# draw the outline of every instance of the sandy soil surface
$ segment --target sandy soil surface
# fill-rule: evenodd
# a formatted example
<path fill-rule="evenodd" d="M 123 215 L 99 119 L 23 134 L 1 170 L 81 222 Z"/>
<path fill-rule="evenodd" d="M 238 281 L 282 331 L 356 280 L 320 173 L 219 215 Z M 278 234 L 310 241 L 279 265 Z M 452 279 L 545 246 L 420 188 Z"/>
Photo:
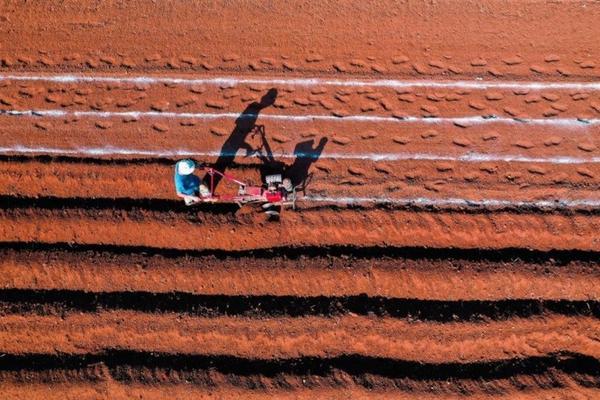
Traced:
<path fill-rule="evenodd" d="M 124 3 L 61 2 L 7 3 L 0 6 L 0 391 L 6 399 L 319 398 L 444 399 L 594 399 L 600 397 L 599 333 L 600 301 L 600 45 L 600 6 L 594 1 L 371 1 L 271 2 L 152 2 L 137 0 Z M 274 170 L 305 186 L 296 211 L 284 211 L 279 222 L 268 221 L 258 207 L 223 204 L 185 207 L 173 192 L 173 163 L 187 156 L 256 184 Z M 237 188 L 221 182 L 216 193 L 229 194 Z"/>

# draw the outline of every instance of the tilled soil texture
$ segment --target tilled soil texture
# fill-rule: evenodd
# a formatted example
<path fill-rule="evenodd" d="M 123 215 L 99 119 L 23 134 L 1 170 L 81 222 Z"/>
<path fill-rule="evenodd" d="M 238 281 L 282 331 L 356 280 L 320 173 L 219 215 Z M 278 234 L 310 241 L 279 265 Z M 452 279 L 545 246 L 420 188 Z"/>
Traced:
<path fill-rule="evenodd" d="M 0 396 L 9 399 L 367 398 L 398 399 L 594 399 L 600 397 L 600 270 L 600 87 L 599 4 L 587 1 L 518 2 L 486 1 L 337 1 L 307 3 L 238 1 L 228 4 L 201 2 L 10 3 L 0 6 Z M 295 211 L 285 210 L 278 221 L 268 220 L 259 207 L 220 204 L 185 207 L 173 193 L 173 164 L 188 157 L 256 185 L 270 173 L 281 173 L 303 188 Z M 217 194 L 234 193 L 237 187 L 220 180 Z"/>
<path fill-rule="evenodd" d="M 522 2 L 509 5 L 500 0 L 480 1 L 407 2 L 395 3 L 380 0 L 362 4 L 347 0 L 308 4 L 300 3 L 281 5 L 241 1 L 229 6 L 206 2 L 194 3 L 180 1 L 151 7 L 144 1 L 134 1 L 121 5 L 87 3 L 83 5 L 76 1 L 41 4 L 34 9 L 13 4 L 3 6 L 3 65 L 11 70 L 136 71 L 254 72 L 355 74 L 377 76 L 400 74 L 415 76 L 474 76 L 501 77 L 531 75 L 539 78 L 598 77 L 599 50 L 596 42 L 598 9 L 588 1 Z"/>
<path fill-rule="evenodd" d="M 30 295 L 28 290 L 49 291 L 72 290 L 76 293 L 121 293 L 120 298 L 125 299 L 128 292 L 151 295 L 176 293 L 192 307 L 199 299 L 185 295 L 214 296 L 213 301 L 220 301 L 218 296 L 238 296 L 239 307 L 252 310 L 251 304 L 245 296 L 258 296 L 257 302 L 280 302 L 279 308 L 290 307 L 305 298 L 321 298 L 323 304 L 315 309 L 324 315 L 340 300 L 345 305 L 351 300 L 354 312 L 368 306 L 375 310 L 377 304 L 386 299 L 397 306 L 403 306 L 408 314 L 417 313 L 418 300 L 430 301 L 420 312 L 438 313 L 435 301 L 509 301 L 496 311 L 512 314 L 510 302 L 542 300 L 595 301 L 600 299 L 597 269 L 597 253 L 573 251 L 540 252 L 511 249 L 498 251 L 403 248 L 298 247 L 247 251 L 191 251 L 134 246 L 76 245 L 71 243 L 43 244 L 39 243 L 6 243 L 0 251 L 0 273 L 6 290 L 16 290 L 11 296 L 18 296 L 19 290 L 24 290 L 24 298 Z M 461 314 L 461 308 L 458 302 L 450 314 Z"/>

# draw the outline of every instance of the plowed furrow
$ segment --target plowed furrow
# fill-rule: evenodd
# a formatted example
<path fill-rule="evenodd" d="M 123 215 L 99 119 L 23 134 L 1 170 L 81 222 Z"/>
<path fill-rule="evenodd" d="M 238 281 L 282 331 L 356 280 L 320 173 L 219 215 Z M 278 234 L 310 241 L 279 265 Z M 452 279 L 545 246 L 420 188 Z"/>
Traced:
<path fill-rule="evenodd" d="M 600 7 L 593 1 L 405 1 L 235 2 L 86 2 L 67 0 L 59 2 L 7 2 L 0 7 L 0 396 L 8 400 L 101 399 L 348 399 L 591 400 L 600 398 L 600 50 L 598 46 Z M 279 172 L 302 187 L 300 200 L 276 217 L 266 215 L 258 204 L 209 203 L 187 208 L 173 191 L 173 167 L 181 158 L 192 158 L 254 185 Z M 216 194 L 233 194 L 238 187 L 221 181 Z"/>
<path fill-rule="evenodd" d="M 180 292 L 162 293 L 126 291 L 97 293 L 72 290 L 1 289 L 0 294 L 0 316 L 18 315 L 63 316 L 67 313 L 88 312 L 137 312 L 154 314 L 174 313 L 191 317 L 249 317 L 253 318 L 328 317 L 357 316 L 405 319 L 410 322 L 420 321 L 445 323 L 505 321 L 520 318 L 542 318 L 550 316 L 579 317 L 600 317 L 600 303 L 595 301 L 547 300 L 520 299 L 491 301 L 471 300 L 450 301 L 372 297 L 364 295 L 327 297 L 322 295 L 312 297 L 261 295 L 199 295 Z"/>
<path fill-rule="evenodd" d="M 113 348 L 174 354 L 183 353 L 270 359 L 305 357 L 333 357 L 351 354 L 435 363 L 452 362 L 469 362 L 540 356 L 558 352 L 580 353 L 595 358 L 600 357 L 597 335 L 600 328 L 598 319 L 586 317 L 547 316 L 534 319 L 519 319 L 482 323 L 457 323 L 443 324 L 427 322 L 414 323 L 396 319 L 353 316 L 341 316 L 334 318 L 313 317 L 254 319 L 235 317 L 202 318 L 173 314 L 149 314 L 126 311 L 107 311 L 95 313 L 65 313 L 60 316 L 21 315 L 10 314 L 0 316 L 3 328 L 0 334 L 0 347 L 2 352 L 11 354 L 42 353 L 54 354 L 58 353 L 81 354 L 102 352 Z"/>
<path fill-rule="evenodd" d="M 593 171 L 599 168 L 594 164 L 572 165 L 548 165 L 537 163 L 514 164 L 502 162 L 491 165 L 486 162 L 463 163 L 459 162 L 400 161 L 334 160 L 319 160 L 312 169 L 306 168 L 311 160 L 233 165 L 225 171 L 246 182 L 261 183 L 261 176 L 271 173 L 281 173 L 295 184 L 307 183 L 304 193 L 335 198 L 365 198 L 394 200 L 426 198 L 432 199 L 499 200 L 511 202 L 534 202 L 540 200 L 556 200 L 600 202 L 600 198 L 597 194 L 600 184 Z M 155 199 L 175 199 L 172 179 L 174 159 L 156 159 L 116 160 L 69 158 L 53 160 L 40 157 L 6 157 L 0 166 L 4 172 L 0 194 L 27 197 L 47 196 L 68 198 L 73 197 Z M 216 193 L 237 193 L 237 187 L 223 180 L 216 189 Z M 582 175 L 587 170 L 590 176 Z"/>
<path fill-rule="evenodd" d="M 38 299 L 54 299 L 44 294 L 44 290 L 74 290 L 73 299 L 85 295 L 76 291 L 99 292 L 147 292 L 148 296 L 134 304 L 143 304 L 153 298 L 152 293 L 178 292 L 186 300 L 185 294 L 239 296 L 278 296 L 325 297 L 321 306 L 318 302 L 309 306 L 315 309 L 339 309 L 327 297 L 357 296 L 363 294 L 373 297 L 404 299 L 495 301 L 507 299 L 538 299 L 583 301 L 600 299 L 596 252 L 552 252 L 546 253 L 511 250 L 498 251 L 392 248 L 299 248 L 295 247 L 248 252 L 177 251 L 172 249 L 146 248 L 127 246 L 85 246 L 69 244 L 50 245 L 35 242 L 9 244 L 0 251 L 0 286 L 5 288 L 41 290 Z M 359 314 L 365 298 L 342 302 Z M 181 297 L 168 295 L 162 299 L 164 305 Z M 517 311 L 506 302 L 497 312 L 503 309 Z M 539 306 L 532 303 L 524 308 L 539 310 Z M 123 295 L 121 303 L 137 298 Z M 413 303 L 407 302 L 405 306 L 415 312 Z M 435 313 L 443 311 L 428 303 Z M 450 308 L 452 314 L 460 314 L 458 309 Z M 243 305 L 251 301 L 240 298 Z M 87 297 L 92 301 L 95 297 L 91 294 Z M 272 297 L 283 302 L 283 297 Z M 428 312 L 424 307 L 421 314 Z"/>
<path fill-rule="evenodd" d="M 476 248 L 517 248 L 598 250 L 600 218 L 594 213 L 539 213 L 500 211 L 491 213 L 474 210 L 467 213 L 458 209 L 454 211 L 382 208 L 340 207 L 304 209 L 300 212 L 285 212 L 278 224 L 267 223 L 264 216 L 249 207 L 237 215 L 233 213 L 236 208 L 217 207 L 194 209 L 174 208 L 175 202 L 152 203 L 124 200 L 116 210 L 113 201 L 86 199 L 47 199 L 40 202 L 8 202 L 8 208 L 0 209 L 0 236 L 4 242 L 22 242 L 100 244 L 114 244 L 183 249 L 252 249 L 295 245 L 314 246 L 344 245 L 374 246 L 378 245 Z"/>
<path fill-rule="evenodd" d="M 518 358 L 492 362 L 425 364 L 398 360 L 353 356 L 319 359 L 307 357 L 298 359 L 270 361 L 224 357 L 208 357 L 120 351 L 111 351 L 104 354 L 60 357 L 38 354 L 15 356 L 7 355 L 1 365 L 1 386 L 13 393 L 18 389 L 35 393 L 38 385 L 51 383 L 62 390 L 81 396 L 93 390 L 123 398 L 124 393 L 138 393 L 154 397 L 169 390 L 169 396 L 178 395 L 185 397 L 191 393 L 208 396 L 207 391 L 231 398 L 235 395 L 252 398 L 265 398 L 269 396 L 309 398 L 313 395 L 413 399 L 431 396 L 447 399 L 463 396 L 480 399 L 490 396 L 515 399 L 533 399 L 541 396 L 579 393 L 592 395 L 598 391 L 598 361 L 578 354 L 558 354 L 542 357 Z"/>

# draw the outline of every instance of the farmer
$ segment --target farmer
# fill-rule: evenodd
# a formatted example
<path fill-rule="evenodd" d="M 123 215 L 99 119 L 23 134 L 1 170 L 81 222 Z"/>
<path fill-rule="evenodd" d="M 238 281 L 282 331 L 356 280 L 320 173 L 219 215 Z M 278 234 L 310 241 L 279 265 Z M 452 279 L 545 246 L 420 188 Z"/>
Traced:
<path fill-rule="evenodd" d="M 210 192 L 207 187 L 203 185 L 199 177 L 193 174 L 196 166 L 194 161 L 189 159 L 185 159 L 177 162 L 175 168 L 174 180 L 177 196 L 183 198 L 186 205 L 191 205 L 201 201 L 202 197 L 209 196 Z"/>

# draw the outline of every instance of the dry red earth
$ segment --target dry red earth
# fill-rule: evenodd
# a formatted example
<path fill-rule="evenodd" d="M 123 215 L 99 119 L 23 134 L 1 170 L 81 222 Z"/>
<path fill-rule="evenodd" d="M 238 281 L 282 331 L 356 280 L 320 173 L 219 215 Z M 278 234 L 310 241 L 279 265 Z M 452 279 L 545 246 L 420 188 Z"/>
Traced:
<path fill-rule="evenodd" d="M 600 193 L 600 5 L 591 1 L 406 1 L 234 2 L 230 3 L 184 2 L 135 2 L 4 3 L 0 8 L 0 397 L 8 399 L 366 398 L 397 399 L 595 399 L 600 397 Z M 256 183 L 269 171 L 277 168 L 297 182 L 309 179 L 296 211 L 285 211 L 278 222 L 267 221 L 258 208 L 219 204 L 188 208 L 173 194 L 173 164 L 184 156 L 221 167 L 238 177 Z M 221 183 L 220 194 L 235 189 Z"/>

